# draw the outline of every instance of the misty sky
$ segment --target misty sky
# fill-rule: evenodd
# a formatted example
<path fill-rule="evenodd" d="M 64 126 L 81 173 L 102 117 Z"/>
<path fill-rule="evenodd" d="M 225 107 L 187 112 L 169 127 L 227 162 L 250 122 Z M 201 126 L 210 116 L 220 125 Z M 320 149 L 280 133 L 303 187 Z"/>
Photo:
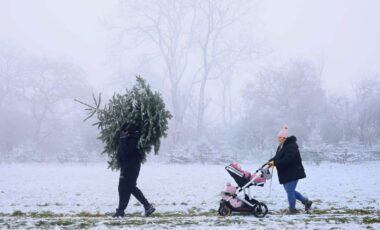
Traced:
<path fill-rule="evenodd" d="M 262 57 L 262 62 L 269 63 L 275 60 L 287 60 L 291 58 L 308 58 L 316 61 L 325 60 L 325 69 L 323 73 L 323 79 L 329 91 L 345 92 L 359 78 L 372 75 L 380 72 L 380 1 L 363 1 L 327 0 L 325 1 L 260 1 L 252 20 L 259 20 L 253 30 L 258 31 L 268 50 L 268 54 Z M 25 49 L 29 53 L 40 56 L 49 57 L 62 57 L 73 60 L 81 65 L 100 90 L 110 78 L 112 72 L 107 60 L 109 56 L 109 47 L 112 35 L 105 25 L 108 20 L 112 20 L 116 13 L 117 1 L 113 0 L 63 0 L 59 1 L 37 0 L 0 0 L 0 40 Z"/>

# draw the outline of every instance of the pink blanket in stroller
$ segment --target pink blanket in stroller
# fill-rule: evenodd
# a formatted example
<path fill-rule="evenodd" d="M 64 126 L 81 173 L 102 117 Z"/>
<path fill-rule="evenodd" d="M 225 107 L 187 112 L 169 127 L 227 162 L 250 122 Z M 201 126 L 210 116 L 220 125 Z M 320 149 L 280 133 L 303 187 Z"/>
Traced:
<path fill-rule="evenodd" d="M 236 187 L 232 186 L 231 183 L 227 183 L 226 186 L 225 190 L 226 191 L 222 192 L 222 199 L 227 200 L 233 195 L 236 194 Z M 243 204 L 243 202 L 236 198 L 233 198 L 229 200 L 230 204 L 235 208 L 241 207 Z"/>
<path fill-rule="evenodd" d="M 234 163 L 230 164 L 230 166 L 242 173 L 243 173 L 244 177 L 245 178 L 249 180 L 252 180 L 255 176 L 256 178 L 256 173 L 251 174 L 251 173 L 247 171 L 242 169 L 240 165 L 237 163 Z M 261 183 L 266 181 L 264 177 L 258 177 L 253 181 L 256 183 Z"/>

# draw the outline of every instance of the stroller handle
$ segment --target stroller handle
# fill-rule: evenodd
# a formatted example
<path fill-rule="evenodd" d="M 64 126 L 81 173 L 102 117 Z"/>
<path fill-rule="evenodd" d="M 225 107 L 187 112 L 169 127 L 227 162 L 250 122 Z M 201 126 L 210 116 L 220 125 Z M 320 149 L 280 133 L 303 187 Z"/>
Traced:
<path fill-rule="evenodd" d="M 257 171 L 258 171 L 262 169 L 270 168 L 272 165 L 272 164 L 268 162 L 266 163 L 260 167 Z"/>

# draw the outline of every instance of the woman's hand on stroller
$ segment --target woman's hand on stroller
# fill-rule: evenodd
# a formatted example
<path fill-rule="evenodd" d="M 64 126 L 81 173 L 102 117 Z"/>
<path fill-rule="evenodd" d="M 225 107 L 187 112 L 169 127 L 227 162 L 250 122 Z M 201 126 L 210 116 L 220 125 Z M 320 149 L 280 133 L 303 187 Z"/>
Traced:
<path fill-rule="evenodd" d="M 270 166 L 274 165 L 274 161 L 270 161 L 266 162 L 264 165 L 263 164 L 261 168 L 264 168 L 265 166 L 272 167 Z"/>

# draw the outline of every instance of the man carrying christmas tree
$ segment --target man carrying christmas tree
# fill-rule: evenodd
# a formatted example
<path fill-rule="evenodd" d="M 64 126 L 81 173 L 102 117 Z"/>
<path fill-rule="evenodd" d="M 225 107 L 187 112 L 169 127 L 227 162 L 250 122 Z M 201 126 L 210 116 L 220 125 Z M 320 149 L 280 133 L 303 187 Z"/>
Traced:
<path fill-rule="evenodd" d="M 140 171 L 141 163 L 144 163 L 148 154 L 154 150 L 154 154 L 158 154 L 160 147 L 160 139 L 167 136 L 168 125 L 168 121 L 172 116 L 169 111 L 165 109 L 165 104 L 159 92 L 152 92 L 149 86 L 142 77 L 136 76 L 136 83 L 131 90 L 126 90 L 125 94 L 116 93 L 102 109 L 100 93 L 97 101 L 93 94 L 93 97 L 95 105 L 93 106 L 75 99 L 78 102 L 86 106 L 86 110 L 89 114 L 85 120 L 87 120 L 96 114 L 98 121 L 92 125 L 99 127 L 100 133 L 98 138 L 105 144 L 103 153 L 109 156 L 108 165 L 112 170 L 116 170 L 120 169 L 119 192 L 119 205 L 113 217 L 124 217 L 124 211 L 128 205 L 131 193 L 144 205 L 146 217 L 150 215 L 156 210 L 147 200 L 142 193 L 136 186 L 136 182 Z"/>
<path fill-rule="evenodd" d="M 141 191 L 136 185 L 137 179 L 138 178 L 141 165 L 141 155 L 138 149 L 138 143 L 141 135 L 140 128 L 132 124 L 130 125 L 124 124 L 120 132 L 119 139 L 119 144 L 117 154 L 117 161 L 120 168 L 120 176 L 118 188 L 119 196 L 119 205 L 113 217 L 124 217 L 125 214 L 124 211 L 128 205 L 131 194 L 144 206 L 145 212 L 145 216 L 151 215 L 156 209 L 150 204 Z"/>

